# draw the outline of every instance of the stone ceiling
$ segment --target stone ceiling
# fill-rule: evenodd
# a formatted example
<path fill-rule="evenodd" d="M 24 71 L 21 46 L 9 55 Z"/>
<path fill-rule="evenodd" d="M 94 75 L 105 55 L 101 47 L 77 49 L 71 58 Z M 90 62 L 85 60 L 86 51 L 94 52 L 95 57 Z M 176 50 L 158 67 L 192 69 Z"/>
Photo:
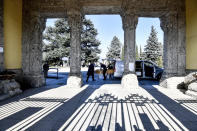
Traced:
<path fill-rule="evenodd" d="M 57 17 L 65 16 L 67 9 L 73 6 L 79 6 L 81 10 L 82 10 L 84 14 L 120 14 L 122 7 L 126 6 L 133 9 L 137 15 L 146 17 L 159 17 L 168 10 L 173 8 L 175 9 L 179 3 L 182 3 L 179 1 L 185 1 L 183 0 L 32 0 L 31 2 L 35 9 L 39 9 L 41 13 L 48 17 Z M 28 2 L 31 0 L 23 0 Z"/>

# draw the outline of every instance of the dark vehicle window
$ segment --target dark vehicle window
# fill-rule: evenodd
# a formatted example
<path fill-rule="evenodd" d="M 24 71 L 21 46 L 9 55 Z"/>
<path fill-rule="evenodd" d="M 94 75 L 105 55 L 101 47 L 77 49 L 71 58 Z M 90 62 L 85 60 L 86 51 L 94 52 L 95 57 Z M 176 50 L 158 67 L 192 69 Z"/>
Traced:
<path fill-rule="evenodd" d="M 142 62 L 138 61 L 136 61 L 136 68 L 142 68 Z"/>

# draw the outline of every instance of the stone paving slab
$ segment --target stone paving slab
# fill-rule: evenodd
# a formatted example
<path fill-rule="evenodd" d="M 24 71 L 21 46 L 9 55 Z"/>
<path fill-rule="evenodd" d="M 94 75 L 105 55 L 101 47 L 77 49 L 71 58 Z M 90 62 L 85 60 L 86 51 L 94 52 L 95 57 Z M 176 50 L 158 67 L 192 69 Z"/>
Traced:
<path fill-rule="evenodd" d="M 177 90 L 162 88 L 155 83 L 152 83 L 145 81 L 140 82 L 141 87 L 126 89 L 122 88 L 119 81 L 109 81 L 101 82 L 97 81 L 95 85 L 91 82 L 86 83 L 82 88 L 70 88 L 63 86 L 52 88 L 42 87 L 44 88 L 31 89 L 30 91 L 26 91 L 22 94 L 0 103 L 0 130 L 26 130 L 39 131 L 64 130 L 68 131 L 72 130 L 76 131 L 83 130 L 90 131 L 101 130 L 105 131 L 110 130 L 114 131 L 147 130 L 197 130 L 197 99 L 186 95 Z"/>

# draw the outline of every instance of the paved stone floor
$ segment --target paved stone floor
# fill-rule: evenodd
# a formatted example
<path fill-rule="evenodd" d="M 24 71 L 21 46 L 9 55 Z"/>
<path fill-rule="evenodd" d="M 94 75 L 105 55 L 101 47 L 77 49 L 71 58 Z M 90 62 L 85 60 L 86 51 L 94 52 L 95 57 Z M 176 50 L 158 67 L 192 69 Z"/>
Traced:
<path fill-rule="evenodd" d="M 79 89 L 75 88 L 68 88 L 64 86 L 65 82 L 65 78 L 61 77 L 67 73 L 63 74 L 60 73 L 60 79 L 57 80 L 48 78 L 46 86 L 42 88 L 30 89 L 26 91 L 22 94 L 1 102 L 0 103 L 0 130 L 12 130 L 49 131 L 54 130 L 79 131 L 79 130 L 86 131 L 105 131 L 109 130 L 114 131 L 127 131 L 134 130 L 138 131 L 145 130 L 190 130 L 197 131 L 197 99 L 183 94 L 177 90 L 173 89 L 166 89 L 159 87 L 157 82 L 146 80 L 140 80 L 140 87 L 129 89 L 123 89 L 120 85 L 120 80 L 110 80 L 104 81 L 97 77 L 97 81 L 94 83 L 91 79 L 88 83 L 84 83 L 83 87 Z"/>

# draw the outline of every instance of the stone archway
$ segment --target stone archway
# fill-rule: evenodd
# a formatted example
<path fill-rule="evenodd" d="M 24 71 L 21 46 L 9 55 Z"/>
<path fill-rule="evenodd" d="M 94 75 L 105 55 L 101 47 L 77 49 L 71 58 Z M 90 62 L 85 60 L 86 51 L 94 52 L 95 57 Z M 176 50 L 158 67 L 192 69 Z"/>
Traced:
<path fill-rule="evenodd" d="M 125 64 L 124 74 L 126 75 L 135 73 L 135 33 L 137 22 L 138 17 L 159 17 L 161 21 L 161 26 L 164 32 L 164 70 L 165 68 L 164 79 L 173 76 L 177 76 L 185 74 L 185 69 L 186 65 L 185 58 L 185 5 L 184 0 L 140 0 L 136 1 L 124 0 L 96 0 L 92 1 L 88 0 L 46 0 L 23 0 L 23 49 L 22 68 L 24 79 L 32 86 L 37 87 L 41 86 L 44 82 L 43 75 L 41 71 L 42 64 L 41 55 L 42 32 L 45 27 L 45 22 L 46 18 L 51 17 L 58 17 L 68 18 L 69 23 L 71 27 L 71 69 L 70 76 L 67 83 L 73 86 L 73 80 L 78 81 L 74 85 L 78 87 L 82 84 L 81 73 L 80 45 L 81 21 L 82 16 L 86 14 L 120 14 L 122 17 L 124 33 L 125 43 L 125 60 L 124 64 Z M 132 83 L 135 87 L 138 84 L 136 76 L 132 74 L 132 76 L 125 80 L 131 79 L 136 82 L 130 83 L 126 82 L 126 85 L 130 84 L 130 87 Z M 133 71 L 129 68 L 133 66 Z"/>

